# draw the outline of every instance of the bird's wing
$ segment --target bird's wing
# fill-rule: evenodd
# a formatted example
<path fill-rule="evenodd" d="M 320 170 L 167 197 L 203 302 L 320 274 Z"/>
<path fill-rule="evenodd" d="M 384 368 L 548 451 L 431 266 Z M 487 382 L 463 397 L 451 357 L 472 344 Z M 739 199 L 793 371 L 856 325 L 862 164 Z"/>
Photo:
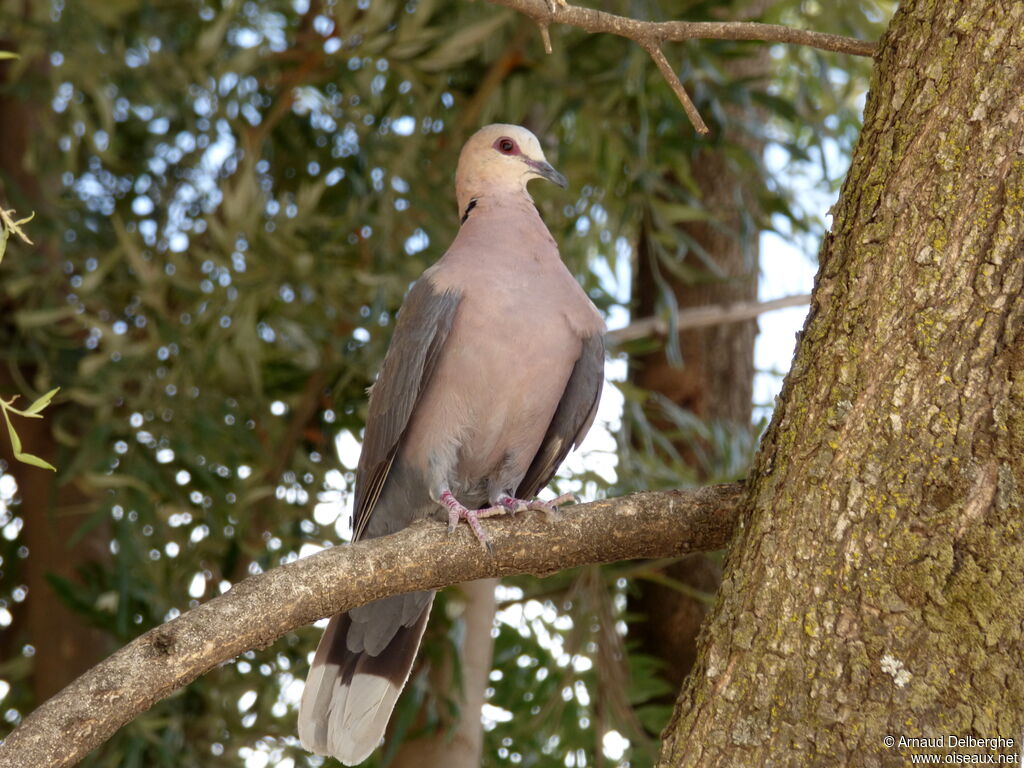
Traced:
<path fill-rule="evenodd" d="M 602 333 L 597 333 L 583 340 L 583 346 L 541 445 L 515 493 L 517 498 L 532 499 L 550 480 L 559 466 L 574 446 L 578 447 L 588 431 L 595 417 L 603 385 L 604 357 L 604 346 Z"/>
<path fill-rule="evenodd" d="M 418 400 L 428 385 L 449 335 L 460 299 L 459 293 L 452 290 L 439 291 L 430 280 L 433 270 L 428 270 L 413 286 L 400 309 L 395 331 L 381 370 L 371 392 L 369 410 L 356 479 L 354 514 L 354 539 L 361 538 L 385 483 Z"/>

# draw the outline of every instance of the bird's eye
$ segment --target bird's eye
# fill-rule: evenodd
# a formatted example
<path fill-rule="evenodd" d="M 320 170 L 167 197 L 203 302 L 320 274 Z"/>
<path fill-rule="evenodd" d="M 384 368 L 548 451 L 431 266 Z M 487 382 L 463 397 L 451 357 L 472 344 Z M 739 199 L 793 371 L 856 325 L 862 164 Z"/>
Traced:
<path fill-rule="evenodd" d="M 503 138 L 497 142 L 498 150 L 504 154 L 511 154 L 515 148 L 515 143 L 511 139 Z"/>

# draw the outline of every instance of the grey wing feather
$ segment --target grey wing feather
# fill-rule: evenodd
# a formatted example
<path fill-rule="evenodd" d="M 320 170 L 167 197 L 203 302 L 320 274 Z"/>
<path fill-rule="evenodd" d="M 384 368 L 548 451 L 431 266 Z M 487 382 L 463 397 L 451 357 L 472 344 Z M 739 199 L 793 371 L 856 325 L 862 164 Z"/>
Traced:
<path fill-rule="evenodd" d="M 353 524 L 355 540 L 360 538 L 371 516 L 401 444 L 401 440 L 419 398 L 429 382 L 449 334 L 460 299 L 458 292 L 437 290 L 429 280 L 432 270 L 428 270 L 416 283 L 408 294 L 398 315 L 397 325 L 381 370 L 371 392 L 367 422 L 357 473 Z"/>
<path fill-rule="evenodd" d="M 573 447 L 580 444 L 591 426 L 596 414 L 604 379 L 604 346 L 602 334 L 598 333 L 584 340 L 580 356 L 577 360 L 558 406 L 539 449 L 514 494 L 519 498 L 532 499 L 550 480 L 559 466 Z"/>

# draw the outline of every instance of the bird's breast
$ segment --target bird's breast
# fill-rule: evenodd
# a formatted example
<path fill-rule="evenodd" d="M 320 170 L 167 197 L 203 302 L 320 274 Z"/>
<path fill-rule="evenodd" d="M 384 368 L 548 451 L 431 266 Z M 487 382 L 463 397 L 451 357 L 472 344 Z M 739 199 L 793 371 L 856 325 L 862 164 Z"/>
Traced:
<path fill-rule="evenodd" d="M 532 291 L 514 282 L 493 285 L 484 290 L 464 292 L 443 356 L 417 408 L 418 417 L 409 432 L 409 449 L 420 454 L 420 462 L 429 462 L 450 483 L 464 487 L 480 487 L 501 467 L 520 467 L 524 473 L 541 444 L 581 350 L 581 340 L 558 303 L 545 298 L 543 289 Z"/>

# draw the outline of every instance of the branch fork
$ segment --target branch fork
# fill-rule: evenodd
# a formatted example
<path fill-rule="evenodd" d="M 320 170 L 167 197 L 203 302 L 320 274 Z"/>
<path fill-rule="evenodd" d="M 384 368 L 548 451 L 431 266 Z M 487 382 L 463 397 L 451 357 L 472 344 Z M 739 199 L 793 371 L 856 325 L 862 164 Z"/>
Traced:
<path fill-rule="evenodd" d="M 546 53 L 552 52 L 548 26 L 558 23 L 576 27 L 590 33 L 605 33 L 614 34 L 631 40 L 646 50 L 679 100 L 695 129 L 703 136 L 710 132 L 677 75 L 660 48 L 665 41 L 680 42 L 693 39 L 718 39 L 797 44 L 828 51 L 861 56 L 873 56 L 877 43 L 780 25 L 738 21 L 704 22 L 670 21 L 666 22 L 641 21 L 589 8 L 571 5 L 565 0 L 488 0 L 493 4 L 510 8 L 530 18 L 538 25 Z"/>

